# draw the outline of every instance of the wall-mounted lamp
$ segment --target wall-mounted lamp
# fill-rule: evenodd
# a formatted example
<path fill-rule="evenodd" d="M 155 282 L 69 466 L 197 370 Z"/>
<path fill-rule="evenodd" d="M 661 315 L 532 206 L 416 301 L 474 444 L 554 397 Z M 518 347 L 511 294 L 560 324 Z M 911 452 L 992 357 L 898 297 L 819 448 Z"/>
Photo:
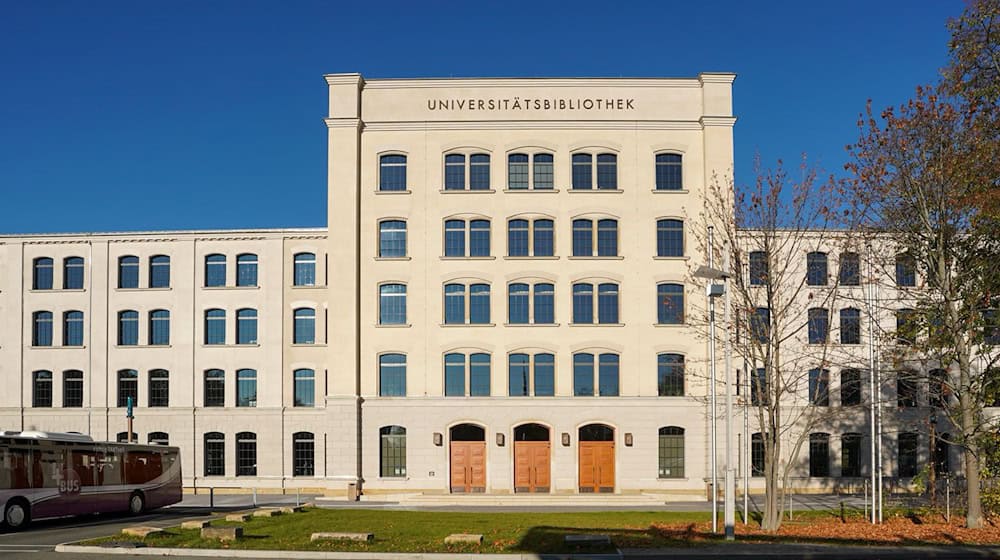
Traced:
<path fill-rule="evenodd" d="M 561 441 L 562 445 L 568 447 L 570 444 L 570 434 L 568 433 L 562 433 L 561 436 Z"/>
<path fill-rule="evenodd" d="M 633 434 L 631 433 L 626 433 L 625 432 L 624 437 L 625 446 L 629 447 L 633 446 Z"/>
<path fill-rule="evenodd" d="M 498 433 L 500 432 L 496 433 L 496 445 L 499 447 L 503 447 L 505 444 L 505 434 L 503 433 Z"/>
<path fill-rule="evenodd" d="M 439 446 L 439 447 L 443 445 L 443 435 L 440 433 L 436 432 L 434 433 L 433 434 L 433 443 L 435 446 Z"/>

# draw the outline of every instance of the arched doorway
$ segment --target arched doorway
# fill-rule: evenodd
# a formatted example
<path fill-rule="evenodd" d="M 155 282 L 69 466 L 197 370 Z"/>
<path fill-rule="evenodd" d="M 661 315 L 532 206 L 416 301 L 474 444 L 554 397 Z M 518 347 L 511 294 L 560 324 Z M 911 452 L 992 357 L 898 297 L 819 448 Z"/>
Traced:
<path fill-rule="evenodd" d="M 615 459 L 614 428 L 603 424 L 589 424 L 580 428 L 578 434 L 579 458 L 579 481 L 578 485 L 580 493 L 613 493 L 615 478 Z"/>
<path fill-rule="evenodd" d="M 551 454 L 550 429 L 535 422 L 514 427 L 514 493 L 549 493 L 551 484 Z"/>
<path fill-rule="evenodd" d="M 485 428 L 472 424 L 460 424 L 450 428 L 450 488 L 452 493 L 485 493 L 486 469 L 486 453 Z"/>

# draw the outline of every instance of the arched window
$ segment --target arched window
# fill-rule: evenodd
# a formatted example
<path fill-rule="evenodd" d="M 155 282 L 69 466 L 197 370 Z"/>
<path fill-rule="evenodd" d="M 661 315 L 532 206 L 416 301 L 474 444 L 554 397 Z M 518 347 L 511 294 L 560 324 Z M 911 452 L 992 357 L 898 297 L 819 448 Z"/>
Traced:
<path fill-rule="evenodd" d="M 540 257 L 549 257 L 554 255 L 554 222 L 549 219 L 540 219 L 531 220 L 523 219 L 512 219 L 508 221 L 508 256 L 517 257 L 525 257 L 529 256 Z"/>
<path fill-rule="evenodd" d="M 840 309 L 840 340 L 841 344 L 860 344 L 861 340 L 860 309 L 852 308 Z"/>
<path fill-rule="evenodd" d="M 256 254 L 250 253 L 245 253 L 237 256 L 237 274 L 236 285 L 242 287 L 253 287 L 258 285 L 258 258 Z"/>
<path fill-rule="evenodd" d="M 394 191 L 398 192 L 407 190 L 407 156 L 399 154 L 389 154 L 380 156 L 379 161 L 379 191 Z"/>
<path fill-rule="evenodd" d="M 83 311 L 67 311 L 63 313 L 63 346 L 83 346 L 84 342 L 84 316 Z"/>
<path fill-rule="evenodd" d="M 490 396 L 491 382 L 491 358 L 489 354 L 483 353 L 473 353 L 467 356 L 460 353 L 449 353 L 444 356 L 445 384 L 445 396 Z M 468 361 L 468 369 L 465 368 Z"/>
<path fill-rule="evenodd" d="M 150 445 L 161 445 L 165 446 L 169 445 L 169 434 L 165 432 L 158 432 L 150 432 L 147 437 L 147 440 Z"/>
<path fill-rule="evenodd" d="M 154 369 L 149 372 L 148 385 L 148 407 L 165 407 L 169 406 L 169 371 L 162 369 Z"/>
<path fill-rule="evenodd" d="M 295 407 L 313 407 L 315 402 L 315 373 L 314 369 L 303 368 L 294 370 L 293 375 L 293 403 Z"/>
<path fill-rule="evenodd" d="M 761 433 L 753 433 L 751 439 L 751 476 L 763 476 L 765 471 L 765 444 Z"/>
<path fill-rule="evenodd" d="M 293 286 L 316 286 L 316 256 L 314 253 L 304 252 L 293 255 Z"/>
<path fill-rule="evenodd" d="M 856 286 L 860 285 L 860 259 L 858 254 L 853 252 L 846 252 L 840 254 L 839 275 L 838 280 L 840 285 L 845 286 Z"/>
<path fill-rule="evenodd" d="M 406 356 L 402 354 L 391 353 L 379 355 L 379 395 L 386 397 L 399 397 L 406 396 Z"/>
<path fill-rule="evenodd" d="M 619 289 L 616 283 L 606 282 L 597 285 L 597 324 L 616 324 L 620 323 L 619 312 Z M 573 283 L 573 322 L 577 324 L 594 324 L 594 285 L 586 282 Z"/>
<path fill-rule="evenodd" d="M 150 258 L 149 263 L 149 278 L 148 280 L 150 288 L 168 288 L 170 285 L 170 257 L 166 255 L 155 255 Z"/>
<path fill-rule="evenodd" d="M 909 370 L 901 370 L 897 372 L 897 406 L 901 408 L 918 407 L 917 397 L 918 399 L 918 380 L 916 372 Z"/>
<path fill-rule="evenodd" d="M 928 386 L 928 401 L 929 406 L 940 409 L 947 407 L 949 403 L 950 389 L 949 378 L 947 370 L 939 368 L 929 370 L 928 375 L 929 379 Z"/>
<path fill-rule="evenodd" d="M 406 324 L 407 317 L 406 294 L 407 289 L 405 284 L 384 284 L 379 287 L 380 298 L 379 305 L 379 325 L 401 325 Z"/>
<path fill-rule="evenodd" d="M 221 309 L 209 309 L 205 311 L 205 345 L 218 345 L 225 344 L 226 320 L 226 312 Z"/>
<path fill-rule="evenodd" d="M 399 426 L 386 426 L 379 429 L 380 440 L 380 476 L 388 478 L 406 477 L 406 428 Z"/>
<path fill-rule="evenodd" d="M 406 221 L 402 220 L 383 220 L 379 222 L 379 252 L 378 256 L 381 258 L 401 258 L 406 257 L 406 250 L 407 238 Z"/>
<path fill-rule="evenodd" d="M 532 286 L 526 283 L 513 283 L 508 286 L 508 324 L 554 324 L 554 285 L 550 283 L 537 283 Z"/>
<path fill-rule="evenodd" d="M 657 354 L 657 378 L 658 396 L 684 396 L 684 381 L 685 363 L 684 356 L 679 354 L 665 353 Z"/>
<path fill-rule="evenodd" d="M 896 311 L 896 342 L 900 345 L 911 345 L 915 342 L 918 326 L 917 317 L 914 310 L 910 309 L 900 309 Z"/>
<path fill-rule="evenodd" d="M 597 155 L 597 188 L 612 190 L 618 189 L 617 171 L 617 157 L 615 154 L 605 153 Z"/>
<path fill-rule="evenodd" d="M 508 355 L 509 371 L 509 396 L 554 396 L 554 355 L 549 353 L 540 353 L 532 355 L 525 353 L 516 353 Z"/>
<path fill-rule="evenodd" d="M 811 433 L 809 439 L 809 477 L 827 477 L 830 475 L 829 470 L 829 434 L 825 433 Z"/>
<path fill-rule="evenodd" d="M 253 369 L 239 369 L 237 372 L 237 391 L 236 406 L 241 407 L 256 407 L 257 401 L 257 372 Z"/>
<path fill-rule="evenodd" d="M 139 287 L 139 257 L 135 256 L 127 255 L 118 258 L 118 288 L 125 289 L 134 289 Z"/>
<path fill-rule="evenodd" d="M 138 372 L 135 370 L 127 369 L 125 370 L 119 370 L 117 374 L 117 406 L 121 408 L 127 407 L 130 398 L 133 406 L 138 406 Z"/>
<path fill-rule="evenodd" d="M 119 443 L 129 443 L 127 442 L 135 443 L 139 442 L 138 435 L 135 431 L 131 433 L 131 439 L 129 439 L 129 432 L 118 432 L 116 435 L 116 441 Z"/>
<path fill-rule="evenodd" d="M 293 465 L 293 476 L 314 476 L 315 468 L 315 451 L 314 434 L 311 432 L 295 432 L 293 435 L 293 447 L 292 451 Z"/>
<path fill-rule="evenodd" d="M 618 354 L 604 353 L 597 357 L 598 365 L 597 396 L 619 396 L 619 376 L 620 360 Z M 594 364 L 595 360 L 594 354 L 586 353 L 576 353 L 574 357 L 574 369 L 573 373 L 574 383 L 574 396 L 595 396 Z"/>
<path fill-rule="evenodd" d="M 118 333 L 117 342 L 119 346 L 125 346 L 138 345 L 138 337 L 139 316 L 138 312 L 133 310 L 126 310 L 118 312 Z"/>
<path fill-rule="evenodd" d="M 658 324 L 683 324 L 685 320 L 684 287 L 683 284 L 667 283 L 657 284 L 657 320 Z"/>
<path fill-rule="evenodd" d="M 257 333 L 257 321 L 258 315 L 256 309 L 245 308 L 237 310 L 236 338 L 237 344 L 257 344 L 258 340 Z"/>
<path fill-rule="evenodd" d="M 205 287 L 222 287 L 226 285 L 226 256 L 221 254 L 210 254 L 205 257 Z"/>
<path fill-rule="evenodd" d="M 32 313 L 32 346 L 51 346 L 53 333 L 52 317 L 52 313 L 48 311 L 37 311 Z"/>
<path fill-rule="evenodd" d="M 508 189 L 513 190 L 525 190 L 529 188 L 529 155 L 521 153 L 508 154 Z"/>
<path fill-rule="evenodd" d="M 204 476 L 225 476 L 225 434 L 218 432 L 209 432 L 204 434 Z"/>
<path fill-rule="evenodd" d="M 682 165 L 682 156 L 679 154 L 666 153 L 664 154 L 657 154 L 655 160 L 655 188 L 657 191 L 668 190 L 683 190 Z"/>
<path fill-rule="evenodd" d="M 78 370 L 68 370 L 63 372 L 63 407 L 68 408 L 75 408 L 83 406 L 84 381 L 83 376 L 83 372 Z"/>
<path fill-rule="evenodd" d="M 685 474 L 684 462 L 685 452 L 684 440 L 685 430 L 678 426 L 659 427 L 658 458 L 659 469 L 658 478 L 684 478 Z"/>
<path fill-rule="evenodd" d="M 316 339 L 315 335 L 316 329 L 316 313 L 314 309 L 310 308 L 298 308 L 293 311 L 293 344 L 315 344 Z"/>
<path fill-rule="evenodd" d="M 84 259 L 81 257 L 66 257 L 63 262 L 63 289 L 74 289 L 78 290 L 84 288 Z"/>
<path fill-rule="evenodd" d="M 444 190 L 465 190 L 466 186 L 466 159 L 464 154 L 447 154 L 445 157 L 445 173 Z"/>
<path fill-rule="evenodd" d="M 829 313 L 827 309 L 823 308 L 810 308 L 808 311 L 808 344 L 825 344 L 828 338 L 829 322 Z"/>
<path fill-rule="evenodd" d="M 490 324 L 490 288 L 489 284 L 475 283 L 467 285 L 459 283 L 451 283 L 444 286 L 445 311 L 444 324 Z"/>
<path fill-rule="evenodd" d="M 33 384 L 32 401 L 32 407 L 52 407 L 53 389 L 52 371 L 40 370 L 32 373 Z"/>
<path fill-rule="evenodd" d="M 662 219 L 657 221 L 657 230 L 656 234 L 657 246 L 657 257 L 680 257 L 684 256 L 684 234 L 683 221 L 674 219 Z"/>
<path fill-rule="evenodd" d="M 594 228 L 595 220 L 581 218 L 573 220 L 572 229 L 572 240 L 573 256 L 580 257 L 589 257 L 594 256 L 607 257 L 618 256 L 618 221 L 614 219 L 601 219 L 596 221 L 596 232 Z M 596 246 L 597 250 L 595 255 L 594 250 L 595 245 L 594 240 L 595 234 L 597 239 Z"/>
<path fill-rule="evenodd" d="M 593 189 L 593 184 L 592 155 L 585 153 L 572 154 L 572 189 L 577 190 L 588 190 Z"/>
<path fill-rule="evenodd" d="M 53 259 L 48 257 L 38 257 L 33 260 L 33 269 L 32 290 L 51 290 L 53 287 Z"/>
<path fill-rule="evenodd" d="M 828 271 L 828 261 L 826 253 L 818 252 L 811 252 L 807 254 L 807 284 L 811 286 L 823 286 L 827 285 Z"/>
<path fill-rule="evenodd" d="M 769 308 L 764 307 L 760 307 L 755 309 L 750 318 L 750 329 L 753 336 L 761 344 L 767 344 L 770 334 L 771 327 L 770 322 L 770 312 Z"/>
<path fill-rule="evenodd" d="M 253 432 L 239 432 L 236 436 L 236 443 L 237 465 L 236 476 L 257 476 L 257 435 Z"/>
<path fill-rule="evenodd" d="M 160 309 L 149 312 L 149 345 L 170 345 L 170 312 L 167 310 Z"/>

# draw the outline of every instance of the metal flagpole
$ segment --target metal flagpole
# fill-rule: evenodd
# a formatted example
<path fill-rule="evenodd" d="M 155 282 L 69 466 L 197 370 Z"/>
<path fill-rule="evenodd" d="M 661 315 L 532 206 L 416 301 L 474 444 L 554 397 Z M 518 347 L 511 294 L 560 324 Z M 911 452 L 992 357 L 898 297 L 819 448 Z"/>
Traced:
<path fill-rule="evenodd" d="M 717 479 L 717 421 L 716 398 L 715 332 L 715 300 L 709 293 L 709 350 L 710 372 L 710 455 L 711 485 L 712 519 L 712 530 L 715 534 L 718 528 Z M 714 250 L 714 227 L 708 226 L 708 264 L 710 268 L 714 267 L 714 260 L 713 256 Z M 714 279 L 708 281 L 714 284 Z"/>
<path fill-rule="evenodd" d="M 749 484 L 752 454 L 752 443 L 749 428 L 749 418 L 750 394 L 747 362 L 744 355 L 743 366 L 743 380 L 742 380 L 744 400 L 743 412 L 744 438 L 743 492 L 744 524 L 746 526 L 749 512 Z"/>
<path fill-rule="evenodd" d="M 726 540 L 735 540 L 735 473 L 732 440 L 732 417 L 733 409 L 731 333 L 730 324 L 731 320 L 729 280 L 727 277 L 724 281 L 725 288 L 724 311 L 724 337 L 725 368 L 725 464 L 724 527 Z M 724 271 L 729 275 L 731 265 L 730 256 L 730 251 L 727 247 L 724 256 Z"/>
<path fill-rule="evenodd" d="M 877 402 L 878 398 L 877 393 L 874 346 L 875 342 L 875 315 L 873 311 L 873 294 L 874 272 L 871 245 L 866 246 L 867 251 L 868 284 L 866 294 L 866 301 L 868 312 L 869 358 L 869 371 L 871 403 L 870 435 L 871 453 L 871 470 L 870 474 L 872 491 L 871 496 L 872 503 L 871 514 L 871 523 L 877 523 L 876 502 L 876 479 L 877 457 L 876 448 L 878 444 L 877 439 L 876 421 Z"/>

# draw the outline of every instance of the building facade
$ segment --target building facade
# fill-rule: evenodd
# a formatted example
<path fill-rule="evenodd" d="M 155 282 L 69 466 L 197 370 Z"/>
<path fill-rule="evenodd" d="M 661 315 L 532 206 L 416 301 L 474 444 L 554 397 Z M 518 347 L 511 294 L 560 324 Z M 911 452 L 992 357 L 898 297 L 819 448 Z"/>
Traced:
<path fill-rule="evenodd" d="M 328 74 L 328 229 L 0 236 L 0 428 L 87 432 L 98 439 L 127 439 L 125 412 L 132 398 L 137 439 L 181 446 L 186 487 L 344 490 L 353 482 L 369 496 L 415 493 L 705 495 L 710 463 L 705 291 L 692 272 L 705 263 L 703 241 L 707 187 L 733 170 L 732 73 L 706 73 L 690 79 L 365 79 L 357 74 Z M 803 480 L 862 475 L 837 469 L 802 470 Z M 856 414 L 857 433 L 865 431 L 864 414 Z M 733 444 L 750 452 L 743 437 Z M 833 452 L 826 465 L 843 461 Z"/>

